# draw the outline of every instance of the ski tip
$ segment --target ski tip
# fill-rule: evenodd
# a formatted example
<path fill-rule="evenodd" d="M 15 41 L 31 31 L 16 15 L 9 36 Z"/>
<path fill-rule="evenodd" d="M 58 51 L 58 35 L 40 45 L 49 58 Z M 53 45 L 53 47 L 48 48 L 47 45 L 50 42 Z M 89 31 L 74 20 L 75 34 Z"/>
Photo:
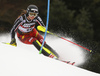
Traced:
<path fill-rule="evenodd" d="M 74 65 L 76 63 L 74 62 L 71 64 Z"/>
<path fill-rule="evenodd" d="M 17 45 L 13 44 L 13 45 L 9 43 L 3 42 L 1 43 L 5 44 L 17 47 Z"/>
<path fill-rule="evenodd" d="M 69 61 L 61 61 L 66 63 L 72 65 L 76 64 L 74 63 L 76 62 L 72 62 L 72 63 Z"/>

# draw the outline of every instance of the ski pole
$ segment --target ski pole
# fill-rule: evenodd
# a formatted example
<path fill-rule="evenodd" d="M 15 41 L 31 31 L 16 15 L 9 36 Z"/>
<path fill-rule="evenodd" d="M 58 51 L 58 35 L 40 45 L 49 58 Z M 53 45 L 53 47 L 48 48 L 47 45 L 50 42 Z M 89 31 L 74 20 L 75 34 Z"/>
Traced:
<path fill-rule="evenodd" d="M 62 39 L 69 42 L 82 48 L 90 52 L 91 52 L 93 51 L 82 46 L 71 41 L 62 37 L 55 34 L 49 31 L 46 32 L 49 33 L 53 35 Z M 37 26 L 37 29 L 40 31 L 45 32 L 46 28 L 45 30 L 45 27 L 41 26 Z"/>

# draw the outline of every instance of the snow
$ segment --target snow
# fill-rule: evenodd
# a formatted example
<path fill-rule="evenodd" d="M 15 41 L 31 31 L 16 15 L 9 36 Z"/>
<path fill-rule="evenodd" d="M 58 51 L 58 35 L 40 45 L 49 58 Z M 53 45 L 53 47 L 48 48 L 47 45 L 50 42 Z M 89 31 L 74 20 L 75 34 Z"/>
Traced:
<path fill-rule="evenodd" d="M 51 46 L 56 50 L 59 55 L 60 53 L 60 59 L 65 60 L 69 60 L 77 62 L 75 66 L 70 65 L 60 61 L 47 57 L 41 54 L 39 54 L 39 53 L 33 45 L 28 45 L 21 43 L 17 38 L 17 44 L 18 46 L 16 47 L 4 44 L 1 42 L 9 42 L 10 40 L 10 35 L 8 34 L 4 35 L 0 35 L 0 76 L 68 76 L 66 75 L 71 76 L 100 76 L 100 74 L 95 73 L 78 67 L 76 66 L 81 65 L 87 60 L 85 60 L 86 54 L 85 56 L 84 50 L 83 50 L 80 48 L 71 44 L 72 43 L 68 43 L 62 40 L 47 36 L 47 40 L 46 38 L 47 43 Z M 72 40 L 71 38 L 68 39 Z"/>

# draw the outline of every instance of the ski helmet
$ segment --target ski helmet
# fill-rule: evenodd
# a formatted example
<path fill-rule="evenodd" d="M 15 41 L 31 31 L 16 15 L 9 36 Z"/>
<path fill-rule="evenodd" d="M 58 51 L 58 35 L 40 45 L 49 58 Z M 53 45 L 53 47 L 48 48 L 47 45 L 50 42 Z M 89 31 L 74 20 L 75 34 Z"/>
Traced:
<path fill-rule="evenodd" d="M 29 12 L 32 12 L 38 14 L 39 12 L 38 11 L 38 7 L 35 5 L 29 5 L 27 8 L 27 12 L 29 16 Z"/>

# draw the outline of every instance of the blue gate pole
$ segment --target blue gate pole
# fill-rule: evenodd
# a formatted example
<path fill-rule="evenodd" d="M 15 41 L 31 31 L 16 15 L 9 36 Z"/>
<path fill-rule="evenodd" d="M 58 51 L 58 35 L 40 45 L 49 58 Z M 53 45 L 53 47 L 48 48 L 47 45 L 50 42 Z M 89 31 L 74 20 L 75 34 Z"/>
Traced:
<path fill-rule="evenodd" d="M 42 45 L 40 49 L 39 54 L 41 54 L 44 43 L 44 42 L 46 38 L 48 27 L 49 20 L 49 16 L 50 4 L 50 0 L 48 0 L 48 4 L 47 11 L 47 20 L 46 25 L 46 29 L 43 42 L 42 41 Z"/>

